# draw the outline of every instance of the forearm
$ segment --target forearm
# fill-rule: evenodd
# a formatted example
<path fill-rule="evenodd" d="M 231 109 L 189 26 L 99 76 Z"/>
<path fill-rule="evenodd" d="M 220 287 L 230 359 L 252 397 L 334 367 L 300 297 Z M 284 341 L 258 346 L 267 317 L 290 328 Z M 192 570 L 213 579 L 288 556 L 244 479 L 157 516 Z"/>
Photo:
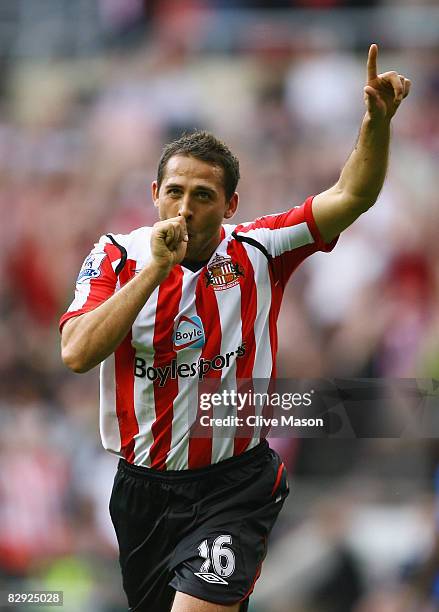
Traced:
<path fill-rule="evenodd" d="M 94 367 L 116 350 L 131 328 L 138 314 L 154 290 L 166 277 L 168 273 L 151 262 L 119 291 L 92 311 L 71 319 L 65 324 L 62 334 L 62 359 L 69 368 L 78 373 L 87 371 Z"/>
<path fill-rule="evenodd" d="M 342 171 L 336 188 L 341 191 L 349 197 L 355 206 L 364 211 L 374 204 L 380 192 L 384 182 L 388 165 L 390 134 L 390 119 L 371 119 L 367 112 L 361 126 L 357 143 Z"/>

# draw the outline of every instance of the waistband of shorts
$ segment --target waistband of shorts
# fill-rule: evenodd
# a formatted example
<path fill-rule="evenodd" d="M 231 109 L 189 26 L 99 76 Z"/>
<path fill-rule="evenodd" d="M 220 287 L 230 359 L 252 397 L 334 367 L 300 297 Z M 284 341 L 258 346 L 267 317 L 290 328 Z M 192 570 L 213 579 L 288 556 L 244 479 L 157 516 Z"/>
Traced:
<path fill-rule="evenodd" d="M 268 453 L 269 449 L 268 442 L 264 439 L 255 447 L 237 456 L 226 459 L 214 464 L 205 467 L 185 470 L 172 470 L 162 471 L 147 467 L 132 464 L 123 459 L 119 459 L 118 469 L 126 473 L 140 478 L 164 481 L 176 481 L 196 479 L 210 476 L 220 473 L 233 467 L 242 467 L 258 458 L 262 458 Z"/>

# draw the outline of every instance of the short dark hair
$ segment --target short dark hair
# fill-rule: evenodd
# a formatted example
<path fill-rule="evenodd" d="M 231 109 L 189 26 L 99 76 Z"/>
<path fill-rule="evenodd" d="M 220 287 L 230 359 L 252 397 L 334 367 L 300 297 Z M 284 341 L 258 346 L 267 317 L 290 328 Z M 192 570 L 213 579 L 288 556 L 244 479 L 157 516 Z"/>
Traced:
<path fill-rule="evenodd" d="M 170 158 L 176 155 L 180 155 L 191 156 L 202 161 L 219 166 L 223 169 L 224 177 L 224 189 L 227 200 L 230 200 L 236 190 L 240 176 L 238 159 L 223 142 L 218 139 L 212 134 L 206 131 L 197 130 L 191 133 L 185 133 L 179 139 L 167 144 L 164 148 L 159 162 L 157 176 L 157 182 L 159 190 L 165 174 L 166 165 Z"/>

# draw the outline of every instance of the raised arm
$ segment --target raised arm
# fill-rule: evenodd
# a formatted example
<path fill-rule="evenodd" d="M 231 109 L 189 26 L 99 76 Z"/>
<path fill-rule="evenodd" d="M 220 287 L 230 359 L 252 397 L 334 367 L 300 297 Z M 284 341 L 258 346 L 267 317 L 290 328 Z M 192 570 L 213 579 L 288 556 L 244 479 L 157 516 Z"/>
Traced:
<path fill-rule="evenodd" d="M 78 373 L 86 372 L 98 364 L 107 357 L 118 347 L 129 331 L 135 319 L 155 288 L 168 276 L 172 267 L 183 259 L 186 252 L 188 236 L 184 217 L 177 217 L 155 223 L 151 238 L 151 260 L 142 270 L 120 290 L 93 310 L 68 320 L 62 330 L 61 346 L 62 358 L 66 366 Z"/>
<path fill-rule="evenodd" d="M 383 185 L 387 170 L 390 135 L 390 122 L 403 99 L 408 95 L 411 84 L 410 80 L 394 71 L 377 74 L 377 60 L 378 48 L 376 44 L 371 44 L 367 64 L 367 80 L 364 90 L 364 98 L 367 110 L 363 119 L 357 143 L 342 171 L 339 179 L 333 187 L 317 195 L 313 202 L 313 212 L 316 223 L 325 241 L 329 242 L 347 227 L 374 204 Z"/>

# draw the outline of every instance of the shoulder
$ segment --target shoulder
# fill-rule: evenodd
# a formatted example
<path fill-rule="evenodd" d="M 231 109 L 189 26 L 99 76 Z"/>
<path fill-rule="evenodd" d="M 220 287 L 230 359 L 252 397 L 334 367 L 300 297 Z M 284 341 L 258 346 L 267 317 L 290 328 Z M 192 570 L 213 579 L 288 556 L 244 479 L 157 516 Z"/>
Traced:
<path fill-rule="evenodd" d="M 126 251 L 127 255 L 135 258 L 139 253 L 143 254 L 149 250 L 152 227 L 146 226 L 137 228 L 130 232 L 131 233 L 124 234 L 109 232 L 102 236 L 100 240 L 109 245 L 113 245 L 121 250 Z"/>
<path fill-rule="evenodd" d="M 235 224 L 223 224 L 222 226 L 223 234 L 222 239 L 226 239 L 231 237 L 238 226 Z"/>
<path fill-rule="evenodd" d="M 145 226 L 136 229 L 126 234 L 110 232 L 103 234 L 95 244 L 94 247 L 84 262 L 83 266 L 102 266 L 110 273 L 112 268 L 117 277 L 128 261 L 134 262 L 137 265 L 149 258 L 150 254 L 150 239 L 152 228 Z M 108 267 L 108 262 L 112 267 Z"/>
<path fill-rule="evenodd" d="M 279 229 L 296 225 L 307 222 L 307 221 L 311 214 L 312 196 L 300 205 L 294 206 L 284 211 L 261 216 L 251 221 L 243 222 L 236 226 L 235 225 L 234 233 L 244 233 L 259 229 L 270 230 Z"/>
<path fill-rule="evenodd" d="M 152 227 L 146 226 L 142 226 L 144 227 L 137 228 L 128 233 L 123 234 L 110 231 L 100 237 L 108 242 L 112 242 L 114 240 L 126 247 L 134 246 L 139 243 L 150 237 L 152 231 Z"/>
<path fill-rule="evenodd" d="M 242 223 L 236 226 L 232 234 L 238 241 L 257 242 L 265 247 L 270 255 L 275 256 L 303 247 L 309 254 L 314 250 L 330 251 L 336 245 L 334 241 L 328 244 L 325 243 L 315 222 L 312 209 L 313 196 L 309 196 L 301 205 L 293 207 L 285 211 L 267 215 L 258 218 L 253 221 Z"/>

